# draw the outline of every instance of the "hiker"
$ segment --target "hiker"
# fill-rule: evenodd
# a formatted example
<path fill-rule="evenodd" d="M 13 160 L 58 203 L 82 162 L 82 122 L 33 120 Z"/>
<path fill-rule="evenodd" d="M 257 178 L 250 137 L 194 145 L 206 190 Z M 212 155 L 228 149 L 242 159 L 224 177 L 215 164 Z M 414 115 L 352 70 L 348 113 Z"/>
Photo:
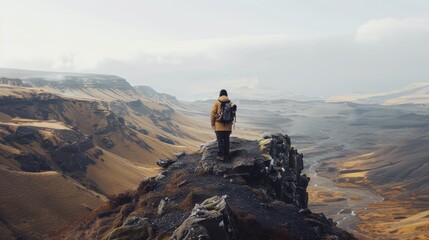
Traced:
<path fill-rule="evenodd" d="M 219 160 L 224 160 L 228 158 L 229 153 L 230 141 L 230 137 L 237 107 L 236 105 L 232 104 L 228 97 L 227 91 L 223 89 L 220 92 L 219 97 L 214 103 L 211 112 L 210 117 L 211 121 L 211 125 L 215 132 L 218 144 L 218 151 L 216 159 Z"/>

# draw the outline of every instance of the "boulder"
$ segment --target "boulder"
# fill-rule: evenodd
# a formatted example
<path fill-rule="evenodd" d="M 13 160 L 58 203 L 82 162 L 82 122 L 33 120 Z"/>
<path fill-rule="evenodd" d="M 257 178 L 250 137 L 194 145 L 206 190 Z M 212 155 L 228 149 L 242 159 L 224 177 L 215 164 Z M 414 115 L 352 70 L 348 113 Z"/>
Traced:
<path fill-rule="evenodd" d="M 169 158 L 160 158 L 162 159 L 158 159 L 156 163 L 161 167 L 166 168 L 175 162 L 175 161 Z"/>
<path fill-rule="evenodd" d="M 215 196 L 205 200 L 200 204 L 196 204 L 192 211 L 190 216 L 183 222 L 181 226 L 176 229 L 170 239 L 172 240 L 215 239 L 223 239 L 230 240 L 239 238 L 239 233 L 237 221 L 226 201 L 227 195 L 223 196 Z"/>

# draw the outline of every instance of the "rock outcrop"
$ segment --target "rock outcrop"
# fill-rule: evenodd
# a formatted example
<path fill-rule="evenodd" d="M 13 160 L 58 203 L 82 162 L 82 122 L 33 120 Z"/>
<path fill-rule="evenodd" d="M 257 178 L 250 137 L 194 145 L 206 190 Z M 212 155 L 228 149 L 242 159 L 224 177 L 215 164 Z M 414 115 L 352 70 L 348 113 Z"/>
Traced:
<path fill-rule="evenodd" d="M 303 155 L 291 146 L 290 138 L 286 135 L 278 134 L 264 134 L 258 142 L 252 142 L 236 138 L 231 138 L 231 146 L 230 161 L 216 161 L 217 143 L 214 141 L 202 146 L 202 157 L 199 167 L 203 172 L 211 172 L 215 174 L 227 177 L 231 177 L 238 176 L 246 178 L 246 180 L 263 185 L 267 189 L 270 196 L 274 199 L 280 200 L 288 203 L 292 203 L 301 208 L 307 208 L 308 204 L 308 195 L 306 191 L 307 186 L 310 179 L 305 175 L 300 174 L 303 169 Z"/>
<path fill-rule="evenodd" d="M 289 136 L 280 134 L 268 134 L 256 141 L 232 138 L 230 159 L 223 161 L 214 160 L 216 151 L 215 142 L 211 142 L 201 147 L 200 151 L 194 154 L 181 154 L 173 161 L 159 161 L 167 169 L 155 177 L 145 179 L 136 191 L 124 193 L 112 198 L 110 205 L 94 213 L 82 223 L 51 237 L 57 239 L 86 239 L 90 238 L 109 239 L 138 239 L 141 235 L 146 239 L 313 239 L 355 239 L 352 235 L 336 227 L 334 223 L 322 214 L 313 213 L 307 207 L 307 187 L 309 178 L 300 173 L 303 168 L 302 155 L 292 148 Z"/>
<path fill-rule="evenodd" d="M 205 200 L 200 204 L 196 204 L 192 211 L 190 216 L 183 222 L 181 226 L 176 229 L 170 239 L 172 240 L 193 239 L 239 239 L 239 233 L 238 224 L 230 208 L 225 200 L 228 196 L 215 196 Z"/>
<path fill-rule="evenodd" d="M 35 87 L 50 87 L 60 89 L 81 89 L 85 88 L 108 89 L 116 89 L 125 91 L 136 92 L 132 87 L 125 79 L 112 75 L 90 74 L 85 74 L 59 73 L 55 76 L 37 77 L 31 77 L 23 78 L 22 81 Z"/>
<path fill-rule="evenodd" d="M 53 170 L 61 170 L 62 172 L 71 173 L 77 171 L 85 171 L 89 164 L 94 163 L 92 151 L 87 151 L 94 147 L 93 142 L 86 136 L 78 132 L 71 129 L 52 129 L 40 127 L 24 126 L 19 126 L 14 128 L 6 124 L 0 124 L 0 139 L 3 139 L 4 143 L 11 146 L 21 145 L 22 151 L 14 155 L 13 159 L 17 161 L 20 165 L 21 170 L 31 172 L 37 172 Z M 43 148 L 37 151 L 30 150 L 32 145 L 39 145 Z"/>

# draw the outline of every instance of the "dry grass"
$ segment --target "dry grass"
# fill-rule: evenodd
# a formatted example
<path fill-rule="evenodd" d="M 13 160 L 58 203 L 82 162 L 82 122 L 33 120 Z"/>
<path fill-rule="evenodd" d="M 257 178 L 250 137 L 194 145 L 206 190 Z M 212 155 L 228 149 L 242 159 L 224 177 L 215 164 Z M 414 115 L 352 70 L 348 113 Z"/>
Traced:
<path fill-rule="evenodd" d="M 130 203 L 134 198 L 134 194 L 128 191 L 128 192 L 121 193 L 110 197 L 108 197 L 109 201 L 109 206 L 110 204 L 111 209 L 113 209 L 119 206 L 121 206 L 127 203 Z"/>
<path fill-rule="evenodd" d="M 359 231 L 371 236 L 375 239 L 381 239 L 387 236 L 392 239 L 429 239 L 429 215 L 428 206 L 421 203 L 410 204 L 409 202 L 405 202 L 386 200 L 385 201 L 370 205 L 367 211 L 358 212 L 359 216 L 363 221 L 356 226 Z M 416 205 L 421 206 L 426 206 L 421 209 L 414 208 Z"/>
<path fill-rule="evenodd" d="M 178 170 L 180 171 L 175 171 L 171 177 L 171 179 L 165 186 L 166 191 L 169 192 L 174 192 L 178 190 L 178 185 L 188 178 L 188 174 L 186 170 Z"/>
<path fill-rule="evenodd" d="M 0 170 L 0 207 L 0 218 L 5 219 L 18 231 L 28 234 L 35 235 L 44 234 L 58 229 L 64 225 L 81 218 L 89 213 L 90 209 L 94 209 L 102 205 L 106 202 L 105 198 L 94 192 L 84 188 L 74 180 L 69 178 L 65 178 L 60 174 L 55 172 L 33 173 L 28 173 Z"/>
<path fill-rule="evenodd" d="M 178 206 L 179 209 L 183 211 L 187 212 L 192 210 L 196 203 L 200 203 L 205 197 L 207 193 L 207 190 L 200 188 L 196 187 L 198 188 L 192 188 L 188 194 L 181 202 Z"/>

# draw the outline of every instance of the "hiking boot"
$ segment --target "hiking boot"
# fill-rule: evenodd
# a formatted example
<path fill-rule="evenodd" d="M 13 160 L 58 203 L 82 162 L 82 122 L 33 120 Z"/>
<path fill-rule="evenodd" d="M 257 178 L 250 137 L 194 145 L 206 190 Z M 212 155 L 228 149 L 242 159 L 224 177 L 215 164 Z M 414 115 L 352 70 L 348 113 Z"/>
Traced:
<path fill-rule="evenodd" d="M 217 156 L 216 159 L 217 160 L 223 161 L 225 158 L 226 157 L 221 156 Z"/>

